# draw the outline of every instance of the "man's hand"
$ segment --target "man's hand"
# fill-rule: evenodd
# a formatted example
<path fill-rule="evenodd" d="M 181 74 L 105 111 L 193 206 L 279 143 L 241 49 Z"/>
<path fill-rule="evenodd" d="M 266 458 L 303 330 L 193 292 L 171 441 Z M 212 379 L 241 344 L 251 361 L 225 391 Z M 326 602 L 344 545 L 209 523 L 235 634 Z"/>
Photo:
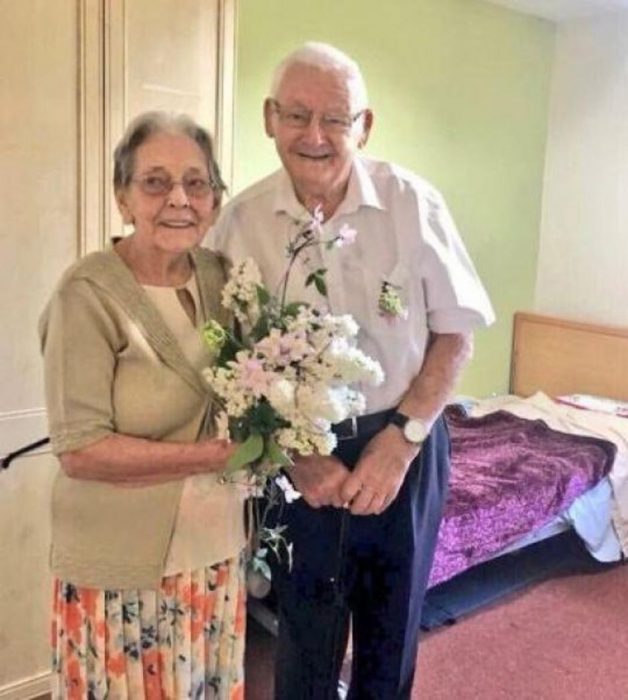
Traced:
<path fill-rule="evenodd" d="M 379 514 L 389 506 L 398 494 L 410 464 L 420 451 L 420 447 L 406 441 L 401 431 L 395 426 L 388 426 L 374 437 L 366 446 L 355 468 L 342 486 L 342 496 L 351 513 L 357 515 Z M 462 368 L 471 357 L 473 345 L 472 337 L 470 333 L 431 334 L 423 365 L 411 383 L 403 399 L 398 406 L 398 410 L 405 415 L 421 419 L 431 426 L 444 408 L 448 397 L 453 393 L 453 389 Z"/>
<path fill-rule="evenodd" d="M 341 487 L 344 483 L 349 473 L 345 465 L 334 456 L 325 457 L 316 455 L 317 456 L 301 457 L 296 460 L 294 466 L 289 468 L 288 471 L 296 489 L 300 492 L 307 503 L 314 508 L 329 506 L 342 507 L 345 502 L 341 494 Z"/>
<path fill-rule="evenodd" d="M 394 426 L 388 426 L 372 438 L 363 451 L 355 468 L 348 476 L 341 489 L 341 497 L 353 515 L 369 515 L 382 513 L 397 496 L 411 462 L 418 455 L 419 446 L 412 445 L 405 440 L 400 430 Z"/>

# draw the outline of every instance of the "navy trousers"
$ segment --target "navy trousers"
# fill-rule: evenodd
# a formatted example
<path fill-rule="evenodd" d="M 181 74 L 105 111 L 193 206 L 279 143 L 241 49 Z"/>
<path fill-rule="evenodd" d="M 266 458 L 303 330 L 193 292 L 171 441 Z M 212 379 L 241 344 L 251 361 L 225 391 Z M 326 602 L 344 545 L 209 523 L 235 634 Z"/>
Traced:
<path fill-rule="evenodd" d="M 419 638 L 421 611 L 447 489 L 449 466 L 449 440 L 444 420 L 439 418 L 410 468 L 398 496 L 385 512 L 376 516 L 353 516 L 348 511 L 330 507 L 312 510 L 302 498 L 284 507 L 279 519 L 287 528 L 285 536 L 293 545 L 293 564 L 289 571 L 285 560 L 274 564 L 273 579 L 278 596 L 279 616 L 279 634 L 275 674 L 275 700 L 336 700 L 338 682 L 351 623 L 353 636 L 352 674 L 349 695 L 352 700 L 400 700 L 410 698 L 414 675 Z M 371 435 L 363 435 L 340 442 L 335 454 L 352 468 Z"/>

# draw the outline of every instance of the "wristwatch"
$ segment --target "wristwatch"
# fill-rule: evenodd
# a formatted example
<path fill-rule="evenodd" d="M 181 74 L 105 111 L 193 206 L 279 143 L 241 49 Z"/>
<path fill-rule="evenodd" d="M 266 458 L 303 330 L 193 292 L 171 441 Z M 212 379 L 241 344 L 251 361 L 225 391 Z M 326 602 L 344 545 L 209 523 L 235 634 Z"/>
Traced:
<path fill-rule="evenodd" d="M 396 410 L 390 418 L 390 423 L 397 426 L 401 429 L 405 439 L 410 443 L 417 445 L 422 444 L 429 434 L 429 430 L 426 424 L 423 420 L 416 418 L 412 418 Z"/>

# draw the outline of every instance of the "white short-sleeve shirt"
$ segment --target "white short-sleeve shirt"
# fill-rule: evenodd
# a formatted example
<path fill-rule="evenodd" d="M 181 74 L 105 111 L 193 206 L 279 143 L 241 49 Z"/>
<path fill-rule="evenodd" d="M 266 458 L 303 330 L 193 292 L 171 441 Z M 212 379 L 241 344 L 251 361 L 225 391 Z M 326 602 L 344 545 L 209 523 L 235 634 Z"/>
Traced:
<path fill-rule="evenodd" d="M 334 214 L 323 226 L 325 238 L 332 238 L 345 223 L 358 231 L 354 244 L 328 250 L 324 245 L 312 250 L 292 270 L 288 292 L 288 299 L 321 303 L 313 287 L 304 288 L 307 274 L 321 265 L 327 268 L 328 305 L 333 313 L 350 313 L 359 325 L 358 346 L 382 364 L 386 380 L 378 387 L 361 387 L 366 396 L 368 413 L 397 405 L 422 366 L 429 334 L 464 332 L 489 325 L 494 319 L 491 303 L 460 237 L 443 198 L 430 184 L 404 169 L 385 162 L 356 157 L 344 199 Z M 286 247 L 308 215 L 297 199 L 287 172 L 280 170 L 248 188 L 227 204 L 208 237 L 208 246 L 222 252 L 235 263 L 249 256 L 257 262 L 269 291 L 276 291 L 287 265 Z M 407 318 L 385 316 L 380 312 L 378 302 L 383 282 L 394 284 L 408 313 Z"/>

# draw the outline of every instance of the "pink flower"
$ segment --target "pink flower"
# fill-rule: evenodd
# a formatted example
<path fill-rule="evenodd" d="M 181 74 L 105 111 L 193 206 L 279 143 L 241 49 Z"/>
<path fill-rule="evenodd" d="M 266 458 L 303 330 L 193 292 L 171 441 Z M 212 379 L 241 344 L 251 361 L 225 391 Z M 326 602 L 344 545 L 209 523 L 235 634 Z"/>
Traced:
<path fill-rule="evenodd" d="M 323 209 L 321 204 L 318 204 L 315 208 L 311 216 L 310 226 L 312 233 L 319 237 L 322 236 L 323 231 L 324 215 Z"/>
<path fill-rule="evenodd" d="M 335 247 L 342 247 L 354 243 L 355 239 L 357 235 L 357 230 L 351 227 L 347 223 L 343 224 L 338 232 L 335 242 Z"/>
<path fill-rule="evenodd" d="M 259 360 L 253 358 L 249 358 L 238 362 L 240 379 L 243 388 L 251 392 L 258 398 L 267 391 L 269 384 L 270 377 Z"/>
<path fill-rule="evenodd" d="M 293 333 L 286 333 L 281 340 L 281 345 L 282 353 L 288 356 L 290 362 L 299 361 L 311 353 L 311 348 L 307 340 L 305 333 L 301 332 L 295 332 Z"/>
<path fill-rule="evenodd" d="M 278 329 L 272 329 L 269 335 L 258 342 L 255 346 L 255 351 L 260 354 L 269 361 L 281 366 L 285 366 L 295 361 L 299 361 L 311 353 L 311 348 L 307 341 L 306 335 L 302 331 L 292 332 L 282 334 Z"/>
<path fill-rule="evenodd" d="M 255 351 L 263 356 L 272 362 L 277 362 L 281 356 L 282 352 L 282 337 L 280 329 L 272 328 L 269 335 L 257 342 L 255 346 Z"/>

